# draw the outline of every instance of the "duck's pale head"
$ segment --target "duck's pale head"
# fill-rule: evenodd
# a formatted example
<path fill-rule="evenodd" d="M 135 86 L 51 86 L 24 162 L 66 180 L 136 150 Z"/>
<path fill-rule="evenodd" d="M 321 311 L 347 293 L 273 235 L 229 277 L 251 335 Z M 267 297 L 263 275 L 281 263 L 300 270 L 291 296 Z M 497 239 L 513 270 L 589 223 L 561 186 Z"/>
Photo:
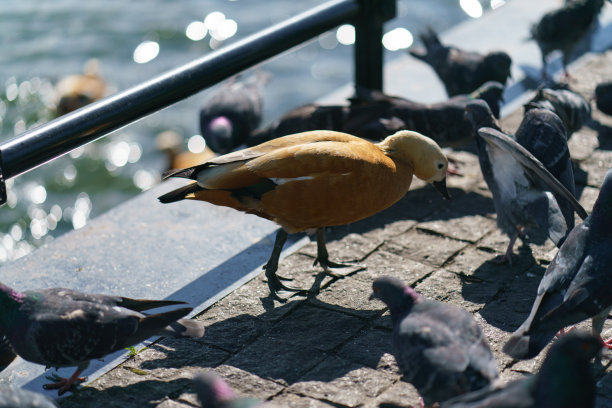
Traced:
<path fill-rule="evenodd" d="M 446 189 L 446 177 L 448 165 L 448 161 L 441 148 L 434 140 L 419 133 L 413 131 L 401 130 L 383 140 L 379 145 L 386 155 L 395 160 L 399 160 L 407 162 L 411 164 L 415 176 L 431 184 L 446 198 L 450 198 Z"/>

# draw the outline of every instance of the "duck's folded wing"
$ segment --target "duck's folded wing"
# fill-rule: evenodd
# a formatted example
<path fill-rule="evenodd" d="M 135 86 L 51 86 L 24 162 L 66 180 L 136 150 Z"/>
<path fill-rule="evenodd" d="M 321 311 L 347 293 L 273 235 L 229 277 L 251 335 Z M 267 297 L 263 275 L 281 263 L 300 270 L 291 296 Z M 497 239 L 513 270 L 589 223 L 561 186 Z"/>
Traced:
<path fill-rule="evenodd" d="M 539 160 L 517 142 L 503 133 L 491 128 L 482 128 L 478 130 L 479 135 L 485 139 L 488 143 L 491 143 L 509 153 L 522 165 L 525 170 L 535 182 L 544 186 L 552 192 L 561 196 L 567 200 L 582 219 L 587 218 L 587 213 L 567 188 L 548 171 Z"/>
<path fill-rule="evenodd" d="M 357 138 L 355 143 L 348 143 L 333 141 L 324 141 L 299 145 L 277 150 L 252 160 L 245 164 L 248 169 L 259 176 L 274 179 L 306 178 L 324 174 L 328 176 L 340 175 L 344 176 L 370 165 L 386 165 L 393 166 L 393 162 L 388 158 L 376 146 Z"/>

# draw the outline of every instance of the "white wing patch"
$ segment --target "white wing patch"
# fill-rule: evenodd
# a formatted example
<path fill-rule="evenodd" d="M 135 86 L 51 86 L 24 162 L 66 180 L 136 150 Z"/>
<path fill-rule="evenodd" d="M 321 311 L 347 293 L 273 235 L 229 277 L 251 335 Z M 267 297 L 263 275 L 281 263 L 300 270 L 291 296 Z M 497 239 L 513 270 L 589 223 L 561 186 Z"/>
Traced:
<path fill-rule="evenodd" d="M 492 166 L 494 177 L 498 184 L 500 193 L 504 200 L 511 200 L 517 197 L 517 186 L 521 186 L 524 190 L 529 188 L 529 182 L 525 175 L 523 168 L 512 155 L 495 146 L 488 144 L 488 150 L 489 156 Z"/>

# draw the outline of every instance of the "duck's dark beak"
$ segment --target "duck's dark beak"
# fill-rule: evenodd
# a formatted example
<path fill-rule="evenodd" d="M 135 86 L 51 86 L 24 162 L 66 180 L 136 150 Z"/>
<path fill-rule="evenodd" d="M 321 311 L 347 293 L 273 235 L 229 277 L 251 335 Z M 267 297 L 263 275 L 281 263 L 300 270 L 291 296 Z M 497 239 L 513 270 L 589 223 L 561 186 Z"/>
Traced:
<path fill-rule="evenodd" d="M 432 184 L 437 191 L 442 195 L 444 199 L 451 199 L 451 197 L 447 189 L 446 182 L 446 177 L 441 180 L 432 182 Z"/>

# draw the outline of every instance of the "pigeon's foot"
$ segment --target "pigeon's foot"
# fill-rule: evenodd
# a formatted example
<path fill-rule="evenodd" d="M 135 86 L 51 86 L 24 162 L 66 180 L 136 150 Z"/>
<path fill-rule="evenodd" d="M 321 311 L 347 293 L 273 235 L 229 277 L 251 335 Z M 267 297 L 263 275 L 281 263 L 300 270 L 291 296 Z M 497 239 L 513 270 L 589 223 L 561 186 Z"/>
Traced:
<path fill-rule="evenodd" d="M 556 333 L 555 337 L 559 337 L 563 335 L 567 334 L 571 332 L 575 329 L 575 326 L 571 326 L 567 328 L 563 328 Z"/>
<path fill-rule="evenodd" d="M 609 339 L 604 341 L 605 340 L 601 339 L 603 343 L 604 347 L 606 347 L 608 349 L 612 349 L 612 338 Z"/>
<path fill-rule="evenodd" d="M 464 163 L 456 159 L 450 155 L 447 155 L 448 164 L 447 171 L 447 175 L 464 176 L 464 174 L 459 170 L 460 166 L 460 164 Z"/>
<path fill-rule="evenodd" d="M 366 269 L 364 265 L 352 263 L 338 263 L 328 260 L 322 260 L 318 258 L 314 261 L 313 266 L 319 264 L 323 267 L 325 273 L 330 276 L 338 278 L 342 278 L 347 276 L 355 272 Z"/>
<path fill-rule="evenodd" d="M 507 251 L 504 255 L 500 255 L 496 257 L 491 261 L 497 265 L 501 265 L 508 264 L 512 267 L 512 258 L 511 260 L 512 253 L 507 253 Z"/>
<path fill-rule="evenodd" d="M 80 371 L 78 370 L 69 378 L 64 378 L 54 373 L 46 377 L 48 379 L 56 382 L 52 383 L 43 385 L 43 388 L 47 390 L 54 389 L 58 389 L 58 395 L 60 396 L 72 388 L 77 386 L 81 383 L 86 381 L 88 379 L 85 377 L 79 377 Z"/>

